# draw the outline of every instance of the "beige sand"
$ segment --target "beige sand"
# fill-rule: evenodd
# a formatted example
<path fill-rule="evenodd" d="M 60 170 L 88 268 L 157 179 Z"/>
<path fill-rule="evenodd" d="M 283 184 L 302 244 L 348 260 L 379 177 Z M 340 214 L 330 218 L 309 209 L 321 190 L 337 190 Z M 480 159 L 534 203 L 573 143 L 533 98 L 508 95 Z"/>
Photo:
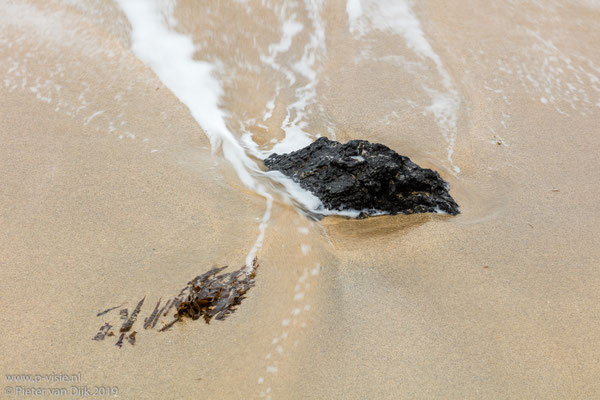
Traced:
<path fill-rule="evenodd" d="M 416 8 L 425 33 L 454 80 L 462 99 L 453 161 L 462 171 L 454 176 L 446 160 L 446 146 L 433 119 L 402 104 L 389 104 L 392 97 L 429 101 L 396 66 L 380 62 L 354 63 L 362 44 L 346 39 L 345 3 L 328 3 L 321 15 L 327 23 L 327 82 L 319 86 L 325 111 L 310 126 L 319 131 L 334 121 L 339 139 L 362 138 L 383 142 L 423 165 L 441 170 L 463 212 L 460 216 L 422 215 L 371 218 L 359 221 L 331 218 L 313 223 L 282 203 L 275 206 L 260 257 L 257 284 L 235 314 L 222 323 L 187 322 L 166 333 L 138 329 L 137 344 L 115 348 L 113 340 L 91 341 L 103 322 L 119 323 L 117 311 L 97 318 L 98 311 L 123 303 L 131 309 L 143 295 L 148 299 L 141 320 L 159 298 L 176 294 L 188 280 L 216 265 L 240 266 L 255 240 L 265 200 L 243 188 L 225 159 L 211 155 L 208 140 L 186 109 L 129 50 L 127 22 L 114 6 L 102 5 L 103 14 L 88 16 L 82 10 L 55 2 L 8 2 L 0 51 L 0 69 L 7 72 L 15 61 L 24 74 L 7 73 L 8 84 L 0 87 L 0 304 L 2 308 L 0 372 L 3 386 L 16 387 L 5 374 L 81 373 L 81 383 L 20 384 L 27 387 L 116 386 L 123 399 L 370 398 L 600 398 L 600 249 L 600 214 L 598 210 L 600 154 L 598 92 L 588 82 L 590 74 L 599 76 L 600 11 L 582 5 L 532 4 L 493 6 L 480 0 L 452 4 L 430 0 Z M 267 71 L 226 84 L 225 105 L 234 117 L 258 115 L 270 95 Z M 175 13 L 183 31 L 193 32 L 198 43 L 203 41 L 199 6 L 182 1 Z M 7 23 L 16 6 L 23 12 L 81 29 L 54 41 L 57 27 L 32 19 Z M 282 93 L 267 128 L 272 132 L 281 124 L 290 93 Z M 236 32 L 232 19 L 244 20 L 233 9 L 210 28 Z M 236 63 L 219 43 L 208 42 L 205 55 Z M 275 41 L 267 23 L 249 24 L 267 43 Z M 255 138 L 259 143 L 278 136 L 254 125 Z M 382 43 L 411 57 L 411 51 L 382 36 Z M 383 118 L 394 109 L 399 110 L 390 125 Z M 46 79 L 61 85 L 61 90 L 42 85 Z M 253 79 L 266 85 L 251 91 Z"/>

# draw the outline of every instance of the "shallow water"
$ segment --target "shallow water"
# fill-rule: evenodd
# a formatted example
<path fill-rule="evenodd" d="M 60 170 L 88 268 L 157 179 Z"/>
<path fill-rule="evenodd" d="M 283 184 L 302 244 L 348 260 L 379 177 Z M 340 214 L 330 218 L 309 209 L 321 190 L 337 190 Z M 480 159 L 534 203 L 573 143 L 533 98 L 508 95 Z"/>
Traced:
<path fill-rule="evenodd" d="M 118 386 L 121 398 L 597 398 L 600 324 L 596 307 L 600 298 L 598 195 L 600 100 L 600 6 L 593 1 L 509 1 L 498 5 L 476 0 L 461 3 L 357 0 L 325 2 L 118 0 L 3 1 L 0 13 L 0 110 L 1 227 L 0 242 L 2 309 L 1 371 L 8 386 L 7 374 L 82 373 L 82 384 Z M 317 199 L 277 174 L 265 173 L 260 160 L 272 153 L 298 149 L 320 136 L 381 142 L 422 166 L 439 170 L 461 207 L 462 215 L 381 216 L 359 221 L 333 216 L 316 221 L 307 216 L 320 208 Z M 91 340 L 104 322 L 119 323 L 119 313 L 95 314 L 119 303 L 131 310 L 146 295 L 141 322 L 159 299 L 174 295 L 192 278 L 218 265 L 238 268 L 256 256 L 260 262 L 255 284 L 236 312 L 224 321 L 188 321 L 164 333 L 139 328 L 135 346 Z"/>

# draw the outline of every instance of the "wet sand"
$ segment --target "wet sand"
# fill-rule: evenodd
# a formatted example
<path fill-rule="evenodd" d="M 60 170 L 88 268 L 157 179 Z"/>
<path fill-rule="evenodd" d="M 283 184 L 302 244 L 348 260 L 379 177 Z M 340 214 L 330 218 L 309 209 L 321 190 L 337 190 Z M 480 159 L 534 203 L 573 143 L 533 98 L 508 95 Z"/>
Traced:
<path fill-rule="evenodd" d="M 176 294 L 189 280 L 215 266 L 240 267 L 256 239 L 265 199 L 244 188 L 226 159 L 211 152 L 209 142 L 184 105 L 129 50 L 127 21 L 115 6 L 104 8 L 109 23 L 103 24 L 74 7 L 66 8 L 58 3 L 24 3 L 50 14 L 65 9 L 57 20 L 80 27 L 86 34 L 83 46 L 68 36 L 61 46 L 48 45 L 26 22 L 11 23 L 0 51 L 0 68 L 8 72 L 14 59 L 27 70 L 29 81 L 7 72 L 10 84 L 0 85 L 0 211 L 1 374 L 5 387 L 7 374 L 81 373 L 81 386 L 118 386 L 120 398 L 357 398 L 594 398 L 600 395 L 599 239 L 600 153 L 598 93 L 585 79 L 599 75 L 600 59 L 593 46 L 600 41 L 599 10 L 588 6 L 528 3 L 498 7 L 474 1 L 448 7 L 438 1 L 427 1 L 415 9 L 430 43 L 440 55 L 460 94 L 461 102 L 453 161 L 462 170 L 457 175 L 446 160 L 447 145 L 434 121 L 418 108 L 429 101 L 411 76 L 398 74 L 398 67 L 382 61 L 354 62 L 366 42 L 349 40 L 344 3 L 330 3 L 320 13 L 327 26 L 327 54 L 320 74 L 327 77 L 318 86 L 323 111 L 315 111 L 310 127 L 323 132 L 334 125 L 338 141 L 359 138 L 382 142 L 423 166 L 436 168 L 448 182 L 463 213 L 455 218 L 442 215 L 383 216 L 359 221 L 333 217 L 311 222 L 287 204 L 275 203 L 259 259 L 258 279 L 237 312 L 224 321 L 188 321 L 163 334 L 139 326 L 157 300 Z M 269 70 L 237 79 L 224 79 L 224 106 L 231 115 L 231 125 L 256 115 L 251 79 L 260 82 L 256 104 L 268 101 Z M 116 348 L 113 340 L 91 341 L 103 322 L 119 323 L 118 310 L 97 318 L 95 313 L 122 303 L 131 310 L 144 295 L 147 302 L 136 325 L 137 343 Z M 282 90 L 271 118 L 262 126 L 247 124 L 259 145 L 277 136 L 291 94 Z M 174 12 L 184 30 L 202 44 L 201 29 L 190 27 L 200 11 L 183 1 Z M 250 51 L 228 58 L 220 43 L 208 42 L 206 59 L 223 58 L 226 65 L 253 58 Z M 36 76 L 62 85 L 47 102 L 32 91 Z M 381 35 L 377 52 L 394 48 L 408 59 L 417 58 L 391 38 Z M 583 90 L 576 101 L 565 83 Z M 406 97 L 420 104 L 415 110 L 401 100 Z M 24 386 L 71 387 L 44 382 Z M 92 52 L 94 40 L 102 44 L 103 51 Z M 289 54 L 301 54 L 303 48 L 292 46 Z M 518 27 L 506 32 L 509 22 Z"/>

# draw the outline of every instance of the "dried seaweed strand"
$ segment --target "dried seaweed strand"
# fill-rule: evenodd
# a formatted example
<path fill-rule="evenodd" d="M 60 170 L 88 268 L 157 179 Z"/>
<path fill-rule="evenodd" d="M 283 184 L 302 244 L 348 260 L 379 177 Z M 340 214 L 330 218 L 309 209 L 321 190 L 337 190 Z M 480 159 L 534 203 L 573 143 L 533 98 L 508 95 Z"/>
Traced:
<path fill-rule="evenodd" d="M 100 341 L 104 339 L 107 334 L 112 327 L 113 326 L 108 323 L 105 323 L 99 330 L 92 340 Z"/>
<path fill-rule="evenodd" d="M 117 347 L 121 348 L 123 344 L 123 339 L 125 335 L 125 333 L 121 333 L 118 340 L 115 344 Z"/>
<path fill-rule="evenodd" d="M 136 331 L 133 331 L 128 337 L 128 342 L 132 345 L 134 345 L 136 340 Z"/>
<path fill-rule="evenodd" d="M 107 313 L 116 309 L 122 306 L 122 304 L 117 306 L 109 308 L 103 311 L 98 313 L 97 316 L 101 316 L 107 314 Z"/>
<path fill-rule="evenodd" d="M 159 308 L 162 298 L 160 298 L 157 303 L 154 309 L 149 317 L 145 318 L 143 328 L 146 329 L 151 326 L 155 318 L 158 318 L 158 312 Z"/>
<path fill-rule="evenodd" d="M 129 331 L 136 320 L 140 310 L 145 300 L 145 296 L 137 305 L 136 307 L 127 321 L 121 326 L 120 331 L 121 332 L 127 332 Z"/>

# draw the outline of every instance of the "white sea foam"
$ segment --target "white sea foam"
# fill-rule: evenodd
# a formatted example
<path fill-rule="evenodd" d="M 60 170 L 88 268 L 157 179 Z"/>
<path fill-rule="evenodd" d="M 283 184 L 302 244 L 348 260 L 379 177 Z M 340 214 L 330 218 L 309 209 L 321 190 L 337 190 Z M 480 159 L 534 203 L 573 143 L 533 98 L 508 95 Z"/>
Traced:
<path fill-rule="evenodd" d="M 188 107 L 192 115 L 209 138 L 214 152 L 221 149 L 225 158 L 230 162 L 243 184 L 266 198 L 266 210 L 259 226 L 259 234 L 245 261 L 250 267 L 257 251 L 261 247 L 271 211 L 273 198 L 255 178 L 254 174 L 260 174 L 259 166 L 246 154 L 244 149 L 226 125 L 225 112 L 218 106 L 223 92 L 220 82 L 213 76 L 214 67 L 211 63 L 194 60 L 195 47 L 190 37 L 170 30 L 163 16 L 164 8 L 160 11 L 158 2 L 147 0 L 118 0 L 131 25 L 132 50 L 138 58 L 151 67 L 160 80 Z M 167 11 L 173 8 L 167 7 Z"/>
<path fill-rule="evenodd" d="M 305 0 L 305 7 L 313 28 L 309 35 L 309 42 L 305 45 L 302 57 L 292 67 L 293 71 L 301 76 L 307 83 L 295 90 L 296 101 L 287 106 L 285 118 L 281 127 L 285 133 L 285 137 L 272 148 L 270 152 L 280 154 L 294 151 L 306 146 L 312 142 L 311 135 L 303 129 L 308 125 L 306 120 L 308 107 L 316 102 L 318 81 L 319 61 L 326 54 L 325 37 L 325 25 L 321 15 L 322 1 L 316 0 Z"/>
<path fill-rule="evenodd" d="M 350 32 L 362 34 L 364 32 L 364 28 L 361 24 L 361 18 L 363 14 L 361 0 L 347 0 L 346 9 L 348 16 L 350 28 Z"/>
<path fill-rule="evenodd" d="M 98 116 L 104 113 L 104 110 L 100 110 L 102 111 L 98 111 L 89 116 L 84 123 L 85 126 L 89 125 L 89 124 L 92 120 L 93 119 Z"/>
<path fill-rule="evenodd" d="M 282 27 L 282 36 L 280 42 L 275 44 L 271 44 L 268 48 L 269 55 L 262 55 L 260 58 L 262 62 L 270 66 L 277 71 L 283 71 L 287 78 L 290 85 L 294 84 L 296 79 L 293 73 L 276 62 L 276 58 L 278 54 L 287 52 L 291 45 L 293 38 L 303 29 L 303 25 L 299 23 L 292 18 L 284 20 Z"/>
<path fill-rule="evenodd" d="M 189 109 L 192 115 L 209 137 L 214 150 L 221 148 L 225 157 L 232 165 L 244 185 L 253 190 L 257 189 L 257 183 L 248 170 L 258 170 L 256 163 L 250 159 L 226 125 L 224 111 L 218 106 L 223 91 L 219 81 L 213 77 L 214 66 L 207 62 L 194 60 L 194 45 L 190 37 L 170 30 L 158 8 L 156 2 L 147 0 L 119 0 L 119 4 L 129 20 L 131 25 L 132 50 L 140 60 L 149 65 L 159 78 Z"/>
<path fill-rule="evenodd" d="M 589 7 L 595 10 L 600 10 L 600 0 L 581 0 L 575 2 Z"/>
<path fill-rule="evenodd" d="M 600 98 L 600 67 L 596 66 L 587 54 L 578 52 L 575 48 L 561 48 L 561 38 L 568 34 L 561 25 L 557 25 L 556 32 L 544 30 L 523 29 L 531 43 L 509 56 L 497 59 L 494 73 L 484 80 L 483 87 L 493 93 L 501 96 L 507 104 L 511 104 L 508 98 L 516 95 L 521 96 L 521 89 L 530 94 L 532 100 L 538 101 L 562 115 L 567 116 L 571 113 L 586 115 L 596 113 Z M 489 62 L 485 56 L 480 56 L 481 52 L 473 52 L 470 60 L 464 60 L 465 63 L 476 64 Z M 558 11 L 543 10 L 554 17 L 559 19 Z M 519 94 L 516 93 L 513 83 L 515 80 L 520 83 Z"/>
<path fill-rule="evenodd" d="M 293 16 L 287 18 L 286 13 L 287 7 L 283 6 L 280 11 L 279 18 L 282 23 L 282 36 L 279 42 L 269 45 L 268 50 L 268 55 L 261 55 L 260 60 L 265 64 L 277 71 L 282 72 L 285 76 L 290 86 L 296 82 L 296 76 L 290 69 L 281 65 L 275 60 L 280 54 L 288 52 L 292 43 L 294 37 L 303 30 L 303 25 L 296 21 Z M 278 83 L 276 86 L 274 97 L 266 104 L 266 111 L 263 116 L 263 122 L 271 118 L 275 106 L 275 102 L 279 95 L 282 86 Z"/>
<path fill-rule="evenodd" d="M 289 178 L 278 171 L 268 171 L 263 174 L 283 186 L 285 190 L 281 195 L 284 196 L 284 200 L 290 203 L 296 202 L 297 205 L 308 211 L 319 213 L 324 209 L 322 202 L 314 195 L 310 192 L 302 188 Z"/>
<path fill-rule="evenodd" d="M 96 117 L 104 111 L 92 112 L 96 97 L 88 82 L 81 79 L 73 79 L 86 65 L 113 62 L 122 67 L 128 63 L 122 61 L 125 56 L 114 51 L 114 47 L 98 37 L 92 29 L 81 30 L 80 20 L 71 13 L 57 8 L 24 3 L 3 4 L 0 14 L 0 25 L 7 28 L 0 31 L 0 45 L 13 49 L 7 57 L 0 59 L 0 69 L 5 71 L 3 82 L 6 89 L 10 92 L 21 90 L 33 95 L 40 101 L 52 105 L 55 112 L 61 112 L 73 118 L 82 120 L 84 127 L 91 124 L 90 114 Z M 115 131 L 114 124 L 119 124 L 120 130 L 125 136 L 132 136 L 122 128 L 126 123 L 123 119 L 123 115 L 119 114 L 116 118 L 103 118 L 100 122 L 95 120 L 93 129 L 106 129 L 110 132 Z M 97 72 L 89 69 L 85 71 L 93 75 Z M 63 85 L 68 85 L 69 90 L 63 90 Z M 87 13 L 85 18 L 91 17 Z M 108 90 L 112 89 L 109 83 Z"/>
<path fill-rule="evenodd" d="M 279 94 L 280 87 L 278 86 L 277 85 L 275 95 L 266 105 L 266 109 L 267 109 L 263 116 L 263 121 L 266 121 L 272 117 L 274 108 L 275 108 L 275 101 L 277 98 Z"/>
<path fill-rule="evenodd" d="M 445 92 L 441 92 L 430 88 L 426 89 L 432 100 L 432 104 L 425 108 L 426 112 L 432 114 L 441 130 L 442 134 L 448 145 L 447 150 L 448 161 L 455 172 L 461 171 L 453 162 L 454 145 L 456 140 L 457 118 L 460 102 L 460 98 L 449 73 L 445 68 L 441 59 L 426 38 L 419 20 L 412 10 L 407 0 L 347 0 L 346 9 L 348 16 L 350 30 L 358 39 L 372 31 L 390 32 L 402 36 L 407 46 L 421 59 L 427 59 L 434 63 L 440 77 Z"/>

